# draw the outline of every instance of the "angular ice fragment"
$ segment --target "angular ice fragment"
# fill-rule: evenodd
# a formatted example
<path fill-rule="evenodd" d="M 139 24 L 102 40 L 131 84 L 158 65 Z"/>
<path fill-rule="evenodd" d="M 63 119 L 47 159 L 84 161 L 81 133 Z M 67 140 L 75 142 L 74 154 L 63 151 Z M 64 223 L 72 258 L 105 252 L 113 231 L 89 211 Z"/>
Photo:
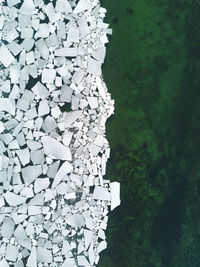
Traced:
<path fill-rule="evenodd" d="M 15 224 L 11 217 L 5 217 L 3 221 L 3 223 L 0 230 L 1 232 L 1 236 L 5 238 L 10 239 L 14 232 L 14 230 Z"/>
<path fill-rule="evenodd" d="M 7 203 L 11 206 L 17 206 L 22 204 L 25 203 L 26 199 L 27 198 L 18 195 L 12 192 L 6 191 L 8 192 L 4 193 L 4 197 Z"/>
<path fill-rule="evenodd" d="M 101 149 L 102 148 L 92 143 L 89 145 L 89 150 L 92 155 L 97 156 Z"/>
<path fill-rule="evenodd" d="M 44 154 L 43 150 L 36 150 L 32 152 L 31 153 L 31 161 L 32 161 L 34 165 L 43 164 L 45 160 Z"/>
<path fill-rule="evenodd" d="M 70 163 L 66 161 L 67 162 L 64 162 L 57 172 L 52 185 L 52 188 L 55 188 L 62 180 L 68 173 L 72 172 L 73 168 L 73 167 Z"/>
<path fill-rule="evenodd" d="M 70 160 L 72 159 L 71 152 L 69 148 L 61 144 L 60 142 L 53 138 L 49 136 L 45 136 L 41 138 L 42 144 L 43 142 L 44 151 L 46 155 L 51 156 L 57 159 L 66 160 Z"/>
<path fill-rule="evenodd" d="M 95 186 L 94 192 L 93 194 L 93 198 L 99 200 L 110 201 L 110 194 L 106 188 L 98 186 Z"/>
<path fill-rule="evenodd" d="M 49 97 L 49 92 L 45 86 L 43 85 L 38 81 L 36 84 L 31 90 L 37 95 L 41 98 L 42 98 L 42 99 L 47 97 L 48 95 Z"/>
<path fill-rule="evenodd" d="M 52 263 L 52 255 L 51 251 L 47 249 L 42 247 L 38 247 L 37 250 L 37 261 L 39 262 L 48 263 Z"/>
<path fill-rule="evenodd" d="M 7 45 L 7 48 L 11 51 L 14 56 L 18 55 L 21 51 L 22 51 L 23 47 L 14 41 L 13 41 Z"/>
<path fill-rule="evenodd" d="M 13 61 L 14 61 L 14 57 L 13 56 L 4 44 L 2 44 L 0 48 L 0 62 L 6 67 L 10 66 Z"/>
<path fill-rule="evenodd" d="M 98 61 L 92 58 L 89 58 L 88 63 L 87 71 L 92 74 L 100 76 L 102 73 L 101 67 L 101 63 Z"/>
<path fill-rule="evenodd" d="M 97 97 L 87 97 L 88 102 L 91 108 L 91 109 L 95 109 L 98 108 L 98 102 Z"/>
<path fill-rule="evenodd" d="M 106 55 L 106 47 L 101 47 L 103 48 L 100 48 L 94 51 L 92 55 L 95 59 L 102 63 L 103 63 Z"/>
<path fill-rule="evenodd" d="M 24 0 L 22 5 L 20 9 L 19 10 L 20 13 L 27 15 L 32 15 L 33 11 L 34 13 L 35 7 L 33 1 L 34 0 Z"/>
<path fill-rule="evenodd" d="M 43 69 L 42 74 L 42 83 L 54 83 L 54 82 L 56 75 L 56 71 L 53 69 Z"/>
<path fill-rule="evenodd" d="M 50 116 L 47 116 L 44 121 L 42 127 L 46 133 L 50 133 L 56 129 L 57 127 L 57 126 L 56 122 L 54 118 Z"/>
<path fill-rule="evenodd" d="M 33 246 L 31 250 L 30 256 L 28 257 L 27 266 L 28 267 L 37 267 L 37 258 L 36 251 L 36 247 Z"/>
<path fill-rule="evenodd" d="M 121 202 L 120 197 L 120 183 L 116 182 L 112 182 L 111 184 L 110 182 L 111 194 L 111 211 L 115 209 L 116 207 L 120 205 Z"/>
<path fill-rule="evenodd" d="M 24 148 L 26 149 L 16 150 L 16 154 L 17 154 L 23 166 L 24 166 L 30 162 L 30 153 L 28 148 Z"/>
<path fill-rule="evenodd" d="M 19 251 L 17 247 L 12 245 L 12 244 L 9 243 L 7 246 L 6 251 L 6 257 L 5 255 L 6 260 L 10 261 L 15 262 L 18 257 L 18 255 Z"/>
<path fill-rule="evenodd" d="M 85 221 L 82 215 L 83 214 L 75 214 L 71 216 L 67 219 L 66 218 L 66 223 L 72 226 L 73 227 L 77 227 L 79 228 L 85 225 Z"/>
<path fill-rule="evenodd" d="M 74 47 L 69 47 L 71 48 L 65 47 L 63 48 L 62 48 L 55 50 L 55 56 L 66 57 L 76 57 L 78 54 L 78 49 Z"/>
<path fill-rule="evenodd" d="M 85 229 L 84 228 L 84 232 L 85 246 L 85 250 L 87 250 L 92 241 L 93 236 L 93 232 L 89 230 Z"/>
<path fill-rule="evenodd" d="M 74 42 L 78 42 L 79 40 L 79 29 L 76 27 L 70 27 L 68 31 L 67 40 L 69 43 Z"/>
<path fill-rule="evenodd" d="M 22 176 L 25 183 L 27 185 L 31 184 L 34 180 L 42 174 L 42 169 L 41 165 L 36 165 L 38 166 L 29 166 L 22 168 Z"/>
<path fill-rule="evenodd" d="M 42 57 L 47 60 L 49 57 L 49 51 L 45 42 L 44 39 L 40 38 L 42 39 L 39 39 L 39 40 L 35 42 L 35 45 L 38 50 L 41 54 Z"/>
<path fill-rule="evenodd" d="M 88 25 L 88 24 L 86 19 L 83 15 L 78 21 L 79 28 L 81 36 L 84 37 L 89 34 L 90 31 Z"/>
<path fill-rule="evenodd" d="M 61 89 L 60 100 L 61 102 L 65 102 L 70 103 L 71 101 L 73 89 L 70 87 L 66 85 L 63 85 Z"/>
<path fill-rule="evenodd" d="M 35 193 L 38 193 L 43 190 L 47 188 L 48 188 L 50 183 L 49 178 L 37 178 L 34 183 L 34 189 Z"/>
<path fill-rule="evenodd" d="M 58 44 L 58 39 L 55 33 L 53 33 L 45 40 L 48 47 L 56 47 Z"/>
<path fill-rule="evenodd" d="M 74 73 L 72 77 L 72 82 L 77 83 L 75 84 L 79 85 L 83 78 L 85 73 L 81 68 L 80 70 L 79 70 L 75 72 Z"/>
<path fill-rule="evenodd" d="M 72 125 L 73 121 L 74 123 L 79 117 L 80 119 L 80 117 L 82 113 L 82 111 L 70 111 L 72 112 L 68 112 L 65 116 L 65 126 L 66 128 Z"/>
<path fill-rule="evenodd" d="M 68 1 L 69 0 L 57 0 L 55 10 L 58 12 L 67 13 L 71 13 L 72 11 L 72 9 Z"/>
<path fill-rule="evenodd" d="M 0 262 L 0 266 L 3 267 L 9 267 L 9 265 L 5 259 L 3 258 Z"/>
<path fill-rule="evenodd" d="M 87 0 L 79 0 L 78 4 L 77 5 L 73 11 L 73 13 L 77 14 L 84 11 L 89 9 L 93 7 L 91 3 Z"/>
<path fill-rule="evenodd" d="M 48 102 L 45 98 L 44 100 L 40 101 L 38 111 L 38 115 L 41 116 L 48 114 L 50 111 L 49 104 L 48 106 Z"/>
<path fill-rule="evenodd" d="M 15 101 L 14 99 L 4 98 L 0 98 L 0 111 L 6 111 L 12 115 L 14 116 L 15 114 Z"/>
<path fill-rule="evenodd" d="M 39 30 L 36 32 L 35 37 L 36 38 L 40 37 L 45 38 L 49 36 L 49 25 L 45 23 L 41 23 L 40 25 L 39 23 Z"/>
<path fill-rule="evenodd" d="M 78 255 L 77 258 L 78 262 L 78 266 L 90 266 L 90 265 L 85 256 L 81 255 Z"/>

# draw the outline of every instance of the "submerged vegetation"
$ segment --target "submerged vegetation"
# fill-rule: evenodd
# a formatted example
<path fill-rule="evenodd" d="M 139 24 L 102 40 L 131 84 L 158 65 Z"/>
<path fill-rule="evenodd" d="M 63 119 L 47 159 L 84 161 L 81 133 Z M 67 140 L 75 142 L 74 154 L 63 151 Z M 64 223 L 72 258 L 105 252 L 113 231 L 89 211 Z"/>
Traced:
<path fill-rule="evenodd" d="M 200 267 L 200 261 L 200 122 L 199 118 L 200 110 L 200 29 L 200 2 L 196 0 L 169 0 L 165 1 L 147 0 L 102 0 L 102 4 L 108 11 L 106 19 L 113 29 L 113 35 L 107 51 L 106 63 L 104 65 L 104 78 L 115 102 L 115 115 L 107 123 L 107 135 L 111 148 L 111 157 L 108 163 L 107 176 L 110 180 L 121 182 L 121 206 L 110 214 L 107 233 L 108 249 L 102 253 L 99 267 Z"/>

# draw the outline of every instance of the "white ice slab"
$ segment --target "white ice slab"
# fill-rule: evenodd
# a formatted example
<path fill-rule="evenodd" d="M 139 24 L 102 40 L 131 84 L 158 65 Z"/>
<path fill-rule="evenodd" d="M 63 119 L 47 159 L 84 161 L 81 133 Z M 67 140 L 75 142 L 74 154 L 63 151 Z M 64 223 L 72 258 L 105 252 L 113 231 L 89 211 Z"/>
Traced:
<path fill-rule="evenodd" d="M 0 62 L 6 67 L 10 66 L 11 64 L 12 62 L 13 64 L 14 58 L 14 57 L 4 44 L 2 44 L 0 48 Z"/>
<path fill-rule="evenodd" d="M 66 161 L 66 162 L 63 163 L 62 166 L 61 166 L 56 174 L 55 178 L 52 185 L 52 188 L 55 188 L 62 180 L 68 173 L 72 172 L 73 168 L 72 164 L 70 164 L 70 163 Z"/>
<path fill-rule="evenodd" d="M 110 185 L 111 191 L 111 211 L 115 209 L 116 207 L 120 205 L 121 202 L 120 197 L 120 183 L 116 182 L 112 182 Z"/>
<path fill-rule="evenodd" d="M 85 222 L 83 217 L 82 214 L 75 214 L 71 216 L 66 220 L 66 223 L 72 226 L 73 227 L 77 227 L 79 228 L 85 225 Z"/>
<path fill-rule="evenodd" d="M 43 136 L 41 140 L 43 145 L 45 154 L 48 156 L 53 157 L 57 159 L 66 160 L 70 160 L 72 159 L 71 152 L 69 148 L 61 144 L 60 142 L 53 138 L 49 136 Z"/>
<path fill-rule="evenodd" d="M 94 192 L 93 194 L 93 198 L 99 200 L 105 200 L 110 201 L 110 194 L 106 188 L 98 186 L 95 186 Z"/>
<path fill-rule="evenodd" d="M 18 195 L 12 192 L 11 192 L 7 191 L 9 192 L 4 193 L 4 197 L 7 202 L 10 206 L 17 206 L 22 204 L 25 203 L 26 199 L 25 197 L 21 196 Z"/>
<path fill-rule="evenodd" d="M 78 54 L 78 49 L 76 48 L 71 47 L 73 48 L 71 48 L 66 47 L 62 48 L 55 50 L 55 56 L 66 57 L 76 57 Z"/>

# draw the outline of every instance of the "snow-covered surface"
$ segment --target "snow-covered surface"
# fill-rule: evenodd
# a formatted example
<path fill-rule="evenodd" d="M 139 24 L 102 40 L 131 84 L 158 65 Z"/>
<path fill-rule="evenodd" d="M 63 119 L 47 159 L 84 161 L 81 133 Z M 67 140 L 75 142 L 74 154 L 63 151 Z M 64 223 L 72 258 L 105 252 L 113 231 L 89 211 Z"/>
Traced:
<path fill-rule="evenodd" d="M 36 0 L 2 0 L 0 4 L 0 238 L 0 267 L 27 267 L 57 266 L 61 267 L 88 266 L 96 266 L 99 261 L 99 253 L 107 247 L 105 233 L 107 227 L 108 213 L 120 204 L 120 192 L 119 183 L 115 182 L 111 183 L 103 178 L 106 173 L 106 163 L 110 155 L 110 148 L 105 136 L 105 126 L 107 118 L 114 113 L 114 103 L 102 78 L 102 66 L 106 53 L 105 45 L 108 41 L 107 35 L 113 33 L 103 21 L 106 10 L 100 6 L 99 0 L 64 0 L 50 1 Z"/>

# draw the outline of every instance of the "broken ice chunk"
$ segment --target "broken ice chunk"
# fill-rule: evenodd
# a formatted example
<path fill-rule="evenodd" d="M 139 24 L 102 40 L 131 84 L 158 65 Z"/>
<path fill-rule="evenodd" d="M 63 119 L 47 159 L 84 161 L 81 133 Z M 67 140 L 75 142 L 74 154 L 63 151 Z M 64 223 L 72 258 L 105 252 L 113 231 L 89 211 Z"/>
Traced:
<path fill-rule="evenodd" d="M 37 261 L 36 248 L 33 246 L 31 250 L 31 252 L 27 262 L 27 267 L 37 267 Z"/>
<path fill-rule="evenodd" d="M 92 155 L 97 156 L 101 149 L 102 148 L 92 143 L 89 145 L 89 150 Z"/>
<path fill-rule="evenodd" d="M 80 117 L 82 113 L 82 111 L 70 111 L 72 112 L 68 112 L 65 117 L 65 126 L 66 128 L 71 126 L 71 124 L 77 120 L 79 117 L 80 119 Z"/>
<path fill-rule="evenodd" d="M 38 50 L 41 54 L 42 57 L 47 60 L 49 57 L 49 51 L 45 42 L 44 39 L 40 38 L 42 39 L 39 39 L 39 40 L 35 42 L 35 45 Z"/>
<path fill-rule="evenodd" d="M 9 192 L 4 193 L 4 195 L 5 199 L 10 206 L 17 206 L 22 204 L 25 203 L 26 199 L 27 198 L 18 195 L 14 193 L 7 191 Z"/>
<path fill-rule="evenodd" d="M 45 154 L 49 156 L 55 157 L 56 159 L 67 160 L 71 160 L 72 156 L 71 157 L 71 152 L 69 148 L 61 144 L 60 142 L 53 138 L 48 136 L 45 136 L 41 138 L 43 145 Z"/>
<path fill-rule="evenodd" d="M 26 56 L 26 61 L 28 65 L 34 63 L 35 59 L 34 58 L 34 54 L 32 50 L 31 52 L 27 53 Z"/>
<path fill-rule="evenodd" d="M 45 12 L 47 15 L 51 23 L 55 22 L 56 18 L 57 18 L 56 15 L 54 7 L 52 3 L 47 4 L 44 8 Z"/>
<path fill-rule="evenodd" d="M 22 51 L 23 47 L 14 41 L 13 41 L 7 45 L 7 48 L 11 51 L 14 56 L 18 55 L 21 51 Z"/>
<path fill-rule="evenodd" d="M 57 128 L 57 126 L 56 122 L 54 118 L 50 116 L 47 116 L 44 121 L 42 126 L 43 130 L 47 133 L 51 133 L 53 131 Z"/>
<path fill-rule="evenodd" d="M 72 172 L 73 168 L 73 167 L 70 163 L 66 161 L 67 162 L 64 162 L 56 174 L 54 181 L 53 180 L 52 188 L 54 188 L 61 182 L 65 175 L 66 175 L 71 172 Z"/>
<path fill-rule="evenodd" d="M 87 250 L 90 245 L 92 241 L 93 236 L 93 232 L 89 230 L 85 229 L 84 230 L 85 247 L 85 250 Z"/>
<path fill-rule="evenodd" d="M 2 259 L 0 262 L 0 266 L 3 267 L 9 267 L 9 265 L 5 259 Z"/>
<path fill-rule="evenodd" d="M 102 63 L 103 63 L 105 58 L 106 53 L 106 49 L 107 48 L 103 47 L 101 48 L 100 48 L 94 51 L 92 55 L 95 59 Z"/>
<path fill-rule="evenodd" d="M 9 238 L 13 235 L 14 231 L 15 224 L 11 217 L 5 217 L 3 221 L 3 223 L 1 227 L 1 236 L 6 238 L 9 239 L 11 239 Z"/>
<path fill-rule="evenodd" d="M 65 22 L 61 21 L 58 21 L 57 24 L 57 28 L 58 26 L 57 31 L 57 35 L 59 38 L 66 39 L 66 26 Z"/>
<path fill-rule="evenodd" d="M 93 7 L 91 3 L 87 0 L 80 0 L 77 5 L 73 11 L 73 13 L 77 14 L 84 11 L 89 9 Z"/>
<path fill-rule="evenodd" d="M 47 174 L 49 177 L 54 178 L 56 174 L 59 167 L 60 161 L 57 161 L 53 163 L 49 168 Z"/>
<path fill-rule="evenodd" d="M 48 114 L 50 111 L 49 104 L 48 106 L 48 101 L 46 99 L 42 100 L 39 104 L 38 113 L 39 116 L 42 116 Z"/>
<path fill-rule="evenodd" d="M 66 220 L 66 223 L 72 226 L 73 227 L 79 227 L 79 228 L 85 225 L 85 222 L 83 217 L 82 214 L 75 214 L 71 216 Z"/>
<path fill-rule="evenodd" d="M 68 131 L 65 131 L 64 135 L 63 136 L 63 140 L 62 141 L 64 145 L 69 146 L 70 143 L 73 135 L 73 133 Z"/>
<path fill-rule="evenodd" d="M 36 38 L 40 37 L 45 38 L 49 36 L 49 25 L 45 23 L 41 23 L 39 26 L 39 30 L 36 32 L 35 37 Z"/>
<path fill-rule="evenodd" d="M 38 247 L 37 250 L 37 261 L 39 262 L 48 263 L 52 263 L 52 255 L 51 251 L 47 249 L 42 247 Z"/>
<path fill-rule="evenodd" d="M 55 33 L 53 33 L 45 40 L 47 45 L 49 46 L 47 47 L 56 47 L 58 44 L 58 39 Z"/>
<path fill-rule="evenodd" d="M 111 211 L 115 209 L 116 207 L 120 205 L 121 201 L 120 200 L 120 183 L 116 182 L 112 182 L 111 184 L 110 182 L 111 194 Z"/>
<path fill-rule="evenodd" d="M 61 89 L 60 100 L 61 102 L 65 102 L 70 103 L 71 101 L 73 89 L 70 87 L 66 85 L 63 85 Z"/>
<path fill-rule="evenodd" d="M 88 102 L 91 108 L 91 109 L 95 109 L 98 108 L 98 102 L 97 97 L 87 97 Z"/>
<path fill-rule="evenodd" d="M 34 183 L 34 190 L 36 194 L 45 189 L 48 188 L 50 183 L 49 178 L 37 178 Z"/>
<path fill-rule="evenodd" d="M 49 92 L 45 86 L 43 85 L 38 81 L 36 84 L 31 90 L 37 95 L 41 98 L 47 98 L 45 97 L 49 96 Z"/>
<path fill-rule="evenodd" d="M 29 166 L 22 168 L 22 176 L 25 183 L 27 185 L 31 184 L 34 180 L 42 174 L 42 169 L 41 165 L 36 165 L 38 166 Z"/>
<path fill-rule="evenodd" d="M 14 116 L 15 114 L 15 101 L 14 99 L 4 98 L 0 98 L 0 111 L 5 111 L 9 113 Z"/>
<path fill-rule="evenodd" d="M 69 47 L 71 48 L 65 47 L 63 48 L 62 48 L 55 50 L 55 56 L 68 57 L 76 57 L 78 53 L 78 49 L 74 47 Z"/>
<path fill-rule="evenodd" d="M 12 245 L 13 244 L 9 244 L 7 245 L 6 254 L 6 260 L 10 261 L 15 262 L 18 257 L 18 254 L 19 252 L 17 247 Z"/>
<path fill-rule="evenodd" d="M 79 29 L 76 27 L 70 27 L 68 31 L 67 40 L 69 43 L 76 42 L 80 41 L 79 40 Z"/>
<path fill-rule="evenodd" d="M 32 151 L 31 154 L 31 161 L 32 161 L 34 165 L 43 164 L 45 159 L 44 157 L 44 153 L 43 150 L 34 150 L 36 151 Z"/>
<path fill-rule="evenodd" d="M 31 140 L 27 140 L 27 144 L 30 150 L 33 151 L 41 148 L 42 146 L 42 144 L 36 141 Z"/>
<path fill-rule="evenodd" d="M 32 0 L 24 0 L 22 5 L 20 9 L 19 10 L 20 13 L 27 15 L 32 15 L 33 11 L 34 13 L 35 8 L 34 4 Z"/>
<path fill-rule="evenodd" d="M 4 44 L 2 44 L 0 48 L 0 62 L 6 67 L 10 66 L 10 64 L 14 61 L 14 57 L 13 56 Z"/>
<path fill-rule="evenodd" d="M 111 201 L 110 200 L 110 194 L 106 188 L 98 186 L 95 186 L 94 192 L 93 194 L 93 198 L 99 200 Z"/>
<path fill-rule="evenodd" d="M 86 18 L 83 16 L 78 20 L 78 23 L 80 31 L 81 36 L 84 37 L 89 34 L 90 31 L 88 25 Z"/>
<path fill-rule="evenodd" d="M 88 63 L 87 71 L 92 74 L 100 76 L 102 73 L 101 67 L 101 63 L 98 61 L 92 58 L 89 58 Z"/>
<path fill-rule="evenodd" d="M 10 85 L 10 80 L 6 80 L 0 87 L 0 91 L 2 91 L 6 93 L 9 93 L 10 92 L 10 88 L 11 84 Z"/>
<path fill-rule="evenodd" d="M 90 266 L 90 265 L 85 256 L 81 255 L 78 255 L 77 258 L 78 262 L 78 266 Z"/>
<path fill-rule="evenodd" d="M 42 83 L 54 83 L 54 82 L 56 75 L 56 71 L 53 69 L 43 69 L 42 74 Z"/>
<path fill-rule="evenodd" d="M 79 85 L 83 78 L 85 73 L 81 68 L 80 70 L 79 70 L 75 72 L 74 73 L 72 77 L 72 82 L 77 83 L 75 84 Z"/>
<path fill-rule="evenodd" d="M 69 0 L 57 0 L 55 9 L 57 12 L 70 13 L 72 12 L 72 9 L 68 1 Z"/>
<path fill-rule="evenodd" d="M 16 150 L 16 154 L 17 154 L 23 166 L 24 166 L 30 162 L 30 153 L 28 148 L 24 148 L 26 149 Z"/>
<path fill-rule="evenodd" d="M 15 64 L 10 66 L 10 71 L 11 83 L 19 83 L 20 73 L 20 64 Z"/>

